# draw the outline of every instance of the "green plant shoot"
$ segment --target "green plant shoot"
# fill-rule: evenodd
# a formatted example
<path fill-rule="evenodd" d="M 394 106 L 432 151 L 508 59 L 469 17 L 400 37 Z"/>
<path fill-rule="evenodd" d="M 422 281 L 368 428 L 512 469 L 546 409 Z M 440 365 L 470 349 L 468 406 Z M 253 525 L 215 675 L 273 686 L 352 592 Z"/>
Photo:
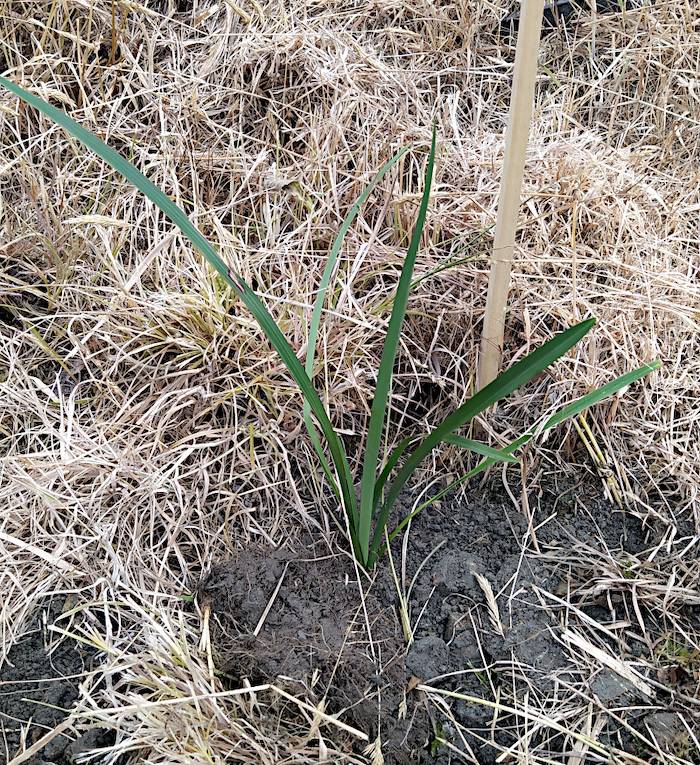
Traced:
<path fill-rule="evenodd" d="M 460 436 L 457 432 L 482 412 L 539 374 L 572 348 L 594 325 L 595 319 L 586 320 L 558 334 L 504 372 L 436 425 L 427 436 L 403 438 L 383 463 L 380 455 L 391 391 L 393 371 L 429 203 L 436 149 L 435 128 L 426 162 L 422 196 L 415 225 L 392 304 L 392 309 L 380 362 L 362 462 L 359 506 L 355 496 L 355 480 L 342 442 L 312 382 L 317 341 L 326 295 L 346 234 L 365 199 L 408 149 L 400 150 L 378 172 L 343 221 L 333 245 L 316 295 L 309 328 L 306 359 L 303 365 L 260 299 L 242 277 L 228 266 L 211 243 L 200 232 L 181 209 L 130 162 L 59 109 L 1 76 L 0 84 L 69 132 L 143 193 L 176 225 L 244 303 L 285 365 L 303 397 L 304 418 L 310 438 L 325 473 L 345 512 L 353 551 L 362 566 L 374 567 L 384 543 L 392 510 L 400 494 L 424 459 L 441 443 L 450 443 L 485 457 L 482 463 L 398 523 L 388 536 L 391 541 L 419 511 L 450 489 L 498 461 L 518 462 L 513 453 L 533 437 L 615 393 L 660 366 L 655 362 L 622 376 L 566 406 L 531 431 L 500 450 Z"/>

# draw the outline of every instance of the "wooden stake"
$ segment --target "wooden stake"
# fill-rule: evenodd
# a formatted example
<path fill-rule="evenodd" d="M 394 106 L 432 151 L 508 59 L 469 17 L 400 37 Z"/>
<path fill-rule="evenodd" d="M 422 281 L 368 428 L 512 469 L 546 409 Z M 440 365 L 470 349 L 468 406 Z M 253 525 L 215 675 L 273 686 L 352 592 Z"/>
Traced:
<path fill-rule="evenodd" d="M 532 116 L 538 55 L 544 0 L 522 0 L 522 11 L 519 24 L 512 91 L 506 139 L 506 145 L 489 279 L 486 310 L 483 323 L 478 382 L 480 388 L 492 381 L 499 372 L 503 345 L 505 317 L 522 184 L 526 152 Z"/>

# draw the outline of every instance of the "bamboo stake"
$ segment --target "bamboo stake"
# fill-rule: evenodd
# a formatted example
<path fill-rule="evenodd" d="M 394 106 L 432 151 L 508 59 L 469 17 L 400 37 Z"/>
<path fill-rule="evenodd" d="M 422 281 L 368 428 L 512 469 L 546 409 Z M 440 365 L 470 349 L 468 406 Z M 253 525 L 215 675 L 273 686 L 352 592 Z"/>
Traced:
<path fill-rule="evenodd" d="M 506 137 L 506 145 L 489 279 L 486 310 L 483 325 L 478 379 L 480 388 L 494 380 L 499 371 L 503 346 L 504 325 L 522 184 L 526 152 L 532 115 L 537 64 L 544 0 L 523 0 L 517 41 L 513 83 Z"/>

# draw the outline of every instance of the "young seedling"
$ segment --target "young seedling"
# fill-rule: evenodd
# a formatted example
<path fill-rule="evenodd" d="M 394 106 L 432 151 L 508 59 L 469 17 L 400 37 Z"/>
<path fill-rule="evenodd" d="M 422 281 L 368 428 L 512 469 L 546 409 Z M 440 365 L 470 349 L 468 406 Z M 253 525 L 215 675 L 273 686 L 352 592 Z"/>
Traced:
<path fill-rule="evenodd" d="M 374 567 L 386 539 L 392 540 L 415 514 L 428 504 L 422 505 L 388 532 L 387 525 L 396 500 L 425 457 L 441 443 L 454 444 L 485 457 L 475 468 L 451 485 L 456 485 L 498 461 L 517 461 L 513 453 L 531 438 L 620 390 L 658 367 L 657 363 L 648 364 L 624 375 L 568 405 L 503 449 L 496 449 L 460 436 L 457 431 L 479 414 L 546 369 L 578 342 L 594 325 L 595 319 L 588 319 L 560 333 L 504 372 L 444 419 L 425 437 L 404 438 L 383 463 L 380 455 L 394 368 L 415 265 L 427 213 L 435 158 L 436 134 L 434 129 L 426 167 L 422 197 L 416 222 L 396 290 L 379 368 L 362 462 L 359 505 L 354 492 L 355 482 L 343 444 L 311 380 L 318 332 L 326 294 L 344 238 L 360 207 L 381 179 L 408 149 L 403 149 L 383 166 L 344 220 L 335 241 L 319 287 L 310 322 L 306 361 L 303 365 L 260 299 L 240 275 L 229 268 L 212 245 L 190 221 L 185 213 L 130 162 L 59 109 L 1 76 L 0 84 L 57 123 L 103 159 L 157 205 L 203 255 L 250 311 L 294 379 L 304 400 L 304 417 L 310 437 L 324 471 L 346 514 L 353 551 L 362 566 Z"/>

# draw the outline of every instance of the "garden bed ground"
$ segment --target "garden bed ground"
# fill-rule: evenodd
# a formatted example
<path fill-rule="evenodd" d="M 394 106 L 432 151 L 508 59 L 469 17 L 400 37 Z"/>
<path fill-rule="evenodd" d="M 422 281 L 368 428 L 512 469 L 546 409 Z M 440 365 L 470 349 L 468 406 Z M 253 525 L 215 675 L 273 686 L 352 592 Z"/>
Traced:
<path fill-rule="evenodd" d="M 351 557 L 333 552 L 326 540 L 305 538 L 282 549 L 247 548 L 226 564 L 216 566 L 200 586 L 199 597 L 213 613 L 213 639 L 217 663 L 234 684 L 277 682 L 314 705 L 325 699 L 323 709 L 380 741 L 385 763 L 450 762 L 456 751 L 469 752 L 481 763 L 494 763 L 500 749 L 519 747 L 519 715 L 544 716 L 543 728 L 534 736 L 548 739 L 549 754 L 557 760 L 590 747 L 556 731 L 556 716 L 551 714 L 564 690 L 576 689 L 602 720 L 595 739 L 599 746 L 650 758 L 659 745 L 678 753 L 693 744 L 687 728 L 698 732 L 697 719 L 672 692 L 693 689 L 700 662 L 677 673 L 675 687 L 660 692 L 657 673 L 669 673 L 657 649 L 671 638 L 660 624 L 646 630 L 637 620 L 650 618 L 644 605 L 637 616 L 623 582 L 602 587 L 600 577 L 606 567 L 638 567 L 640 555 L 662 536 L 659 529 L 613 507 L 590 482 L 546 491 L 536 500 L 529 524 L 504 491 L 472 494 L 468 501 L 445 500 L 439 509 L 427 510 L 414 521 L 406 544 L 396 542 L 393 549 L 396 580 L 385 560 L 373 579 L 361 577 L 362 595 Z M 514 717 L 496 703 L 504 686 L 509 692 L 531 690 L 530 709 L 521 708 Z M 413 641 L 408 649 L 399 609 L 399 589 L 405 597 Z M 448 690 L 449 712 L 432 702 L 424 684 L 433 689 L 435 699 Z M 599 651 L 611 658 L 610 664 L 591 671 L 589 662 Z M 622 624 L 640 639 L 620 642 Z M 486 704 L 458 698 L 459 694 L 486 700 Z M 699 615 L 686 615 L 700 628 Z M 580 555 L 587 564 L 570 565 Z M 584 640 L 578 645 L 571 636 L 575 633 Z"/>
<path fill-rule="evenodd" d="M 65 723 L 70 712 L 75 706 L 80 694 L 80 687 L 88 674 L 97 670 L 99 653 L 95 649 L 52 631 L 56 627 L 63 630 L 68 626 L 73 599 L 57 598 L 36 611 L 0 666 L 0 763 L 5 763 L 23 751 L 36 747 L 36 753 L 25 760 L 30 765 L 75 765 L 86 751 L 112 745 L 116 737 L 114 730 L 93 729 L 76 738 Z"/>
<path fill-rule="evenodd" d="M 624 752 L 649 763 L 663 751 L 679 756 L 692 752 L 698 730 L 698 712 L 686 703 L 700 674 L 700 654 L 683 645 L 633 583 L 640 568 L 645 569 L 648 588 L 656 585 L 648 557 L 665 530 L 611 505 L 590 477 L 579 483 L 551 487 L 530 498 L 530 520 L 499 485 L 472 492 L 467 499 L 448 498 L 416 517 L 407 536 L 392 545 L 393 569 L 386 557 L 371 577 L 358 572 L 340 541 L 303 530 L 278 549 L 255 545 L 240 549 L 233 559 L 215 564 L 197 587 L 197 598 L 210 624 L 213 665 L 226 688 L 273 683 L 312 709 L 321 710 L 379 743 L 386 764 L 470 761 L 493 764 L 500 752 L 520 750 L 523 718 L 540 723 L 527 737 L 557 763 L 575 755 L 592 762 Z M 99 662 L 97 650 L 62 636 L 70 611 L 71 600 L 39 610 L 0 668 L 0 725 L 7 757 L 36 743 L 42 736 L 61 729 L 25 761 L 37 765 L 76 765 L 87 750 L 109 751 L 116 732 L 93 726 L 77 736 L 62 725 L 78 699 L 81 682 Z M 571 691 L 591 709 L 596 731 L 565 731 L 556 726 L 573 714 Z M 669 615 L 700 631 L 700 599 L 690 594 Z M 337 743 L 349 758 L 364 747 L 349 733 Z M 402 624 L 399 591 L 405 600 L 412 639 L 410 647 Z M 514 709 L 501 697 L 528 699 Z M 691 539 L 690 529 L 674 543 L 684 545 Z"/>
<path fill-rule="evenodd" d="M 568 4 L 543 37 L 507 321 L 505 365 L 589 314 L 599 319 L 594 331 L 554 367 L 474 423 L 488 444 L 501 446 L 568 401 L 656 358 L 663 368 L 587 415 L 532 441 L 521 464 L 490 473 L 487 496 L 476 484 L 415 522 L 406 549 L 394 548 L 397 577 L 406 589 L 426 558 L 408 599 L 415 640 L 408 652 L 389 568 L 364 583 L 367 610 L 358 614 L 356 580 L 341 539 L 323 540 L 335 509 L 303 424 L 302 401 L 284 368 L 240 304 L 153 205 L 60 129 L 0 91 L 0 668 L 0 757 L 66 764 L 85 743 L 107 743 L 98 764 L 379 765 L 378 731 L 386 762 L 431 746 L 438 758 L 510 760 L 520 765 L 596 765 L 609 759 L 595 747 L 619 747 L 616 765 L 685 765 L 698 762 L 700 515 L 700 267 L 698 240 L 700 129 L 697 81 L 699 5 L 688 0 Z M 235 0 L 15 0 L 0 5 L 0 73 L 56 105 L 122 152 L 183 207 L 228 263 L 249 280 L 302 358 L 314 299 L 339 223 L 379 168 L 401 147 L 411 147 L 363 205 L 345 240 L 321 324 L 314 380 L 357 470 L 390 304 L 418 206 L 432 124 L 437 124 L 438 148 L 431 197 L 392 390 L 387 450 L 404 435 L 425 433 L 473 392 L 498 197 L 515 50 L 509 17 L 518 3 L 493 0 Z M 466 455 L 447 445 L 426 460 L 413 485 L 419 493 L 465 471 Z M 26 752 L 56 721 L 61 728 L 41 752 Z M 249 635 L 285 573 L 256 641 Z M 620 500 L 624 515 L 600 499 L 600 484 Z M 372 751 L 337 720 L 372 737 Z M 446 695 L 454 692 L 487 700 L 491 706 Z"/>

